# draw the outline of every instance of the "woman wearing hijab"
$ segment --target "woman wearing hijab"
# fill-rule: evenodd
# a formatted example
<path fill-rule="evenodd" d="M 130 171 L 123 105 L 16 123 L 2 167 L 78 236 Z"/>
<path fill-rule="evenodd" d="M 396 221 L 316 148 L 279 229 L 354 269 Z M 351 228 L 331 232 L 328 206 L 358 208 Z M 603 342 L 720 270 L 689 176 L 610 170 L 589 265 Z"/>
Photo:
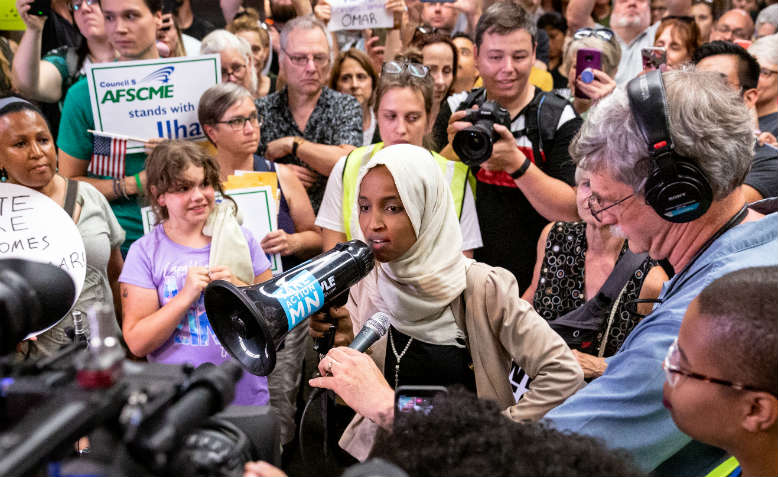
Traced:
<path fill-rule="evenodd" d="M 582 382 L 582 372 L 566 344 L 526 302 L 520 299 L 516 280 L 509 272 L 465 258 L 460 252 L 462 238 L 450 193 L 440 169 L 425 149 L 404 144 L 387 147 L 376 153 L 360 171 L 358 206 L 352 213 L 352 236 L 360 238 L 372 248 L 378 262 L 374 270 L 351 290 L 348 308 L 353 328 L 357 332 L 370 316 L 380 311 L 391 316 L 387 337 L 373 345 L 372 355 L 390 385 L 462 385 L 476 392 L 479 397 L 495 400 L 513 420 L 537 420 L 575 391 Z M 363 431 L 354 428 L 361 419 L 359 415 L 341 441 L 341 445 L 358 458 L 366 457 L 371 441 Z M 339 358 L 346 359 L 343 348 L 334 348 L 319 366 L 323 373 L 329 372 L 337 379 Z M 314 386 L 333 387 L 326 377 L 310 382 Z M 380 395 L 380 389 L 361 389 L 363 395 Z M 520 368 L 520 376 L 510 375 L 512 362 Z M 529 386 L 521 385 L 523 374 L 529 378 Z M 347 329 L 349 323 L 338 323 Z"/>

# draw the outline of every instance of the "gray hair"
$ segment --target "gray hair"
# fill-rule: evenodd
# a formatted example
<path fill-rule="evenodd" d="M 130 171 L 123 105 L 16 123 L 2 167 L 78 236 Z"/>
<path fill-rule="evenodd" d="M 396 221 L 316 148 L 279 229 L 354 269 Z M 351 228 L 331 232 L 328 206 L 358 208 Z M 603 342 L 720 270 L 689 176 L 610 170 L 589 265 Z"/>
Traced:
<path fill-rule="evenodd" d="M 772 65 L 778 65 L 778 33 L 765 36 L 758 39 L 749 47 L 748 52 L 757 59 L 761 66 Z"/>
<path fill-rule="evenodd" d="M 223 51 L 229 49 L 235 50 L 244 58 L 251 84 L 251 91 L 256 91 L 258 84 L 256 71 L 254 65 L 252 53 L 250 44 L 244 39 L 224 29 L 218 29 L 213 31 L 204 37 L 201 42 L 200 54 L 219 54 Z"/>
<path fill-rule="evenodd" d="M 608 41 L 592 36 L 568 42 L 564 50 L 562 65 L 560 71 L 566 75 L 569 71 L 572 64 L 579 49 L 584 48 L 590 48 L 599 50 L 602 54 L 602 70 L 611 77 L 615 76 L 617 72 L 622 53 L 620 45 L 616 41 L 614 36 L 614 41 Z"/>
<path fill-rule="evenodd" d="M 670 134 L 677 152 L 699 166 L 711 185 L 714 200 L 722 199 L 743 183 L 752 162 L 754 139 L 750 112 L 737 92 L 727 85 L 719 72 L 697 72 L 686 69 L 663 73 L 669 111 Z M 592 107 L 587 118 L 568 149 L 578 166 L 592 172 L 605 171 L 615 179 L 630 186 L 636 193 L 643 195 L 643 188 L 651 169 L 647 144 L 634 119 L 625 88 L 621 87 Z"/>
<path fill-rule="evenodd" d="M 762 9 L 759 13 L 756 19 L 755 26 L 755 31 L 759 29 L 762 24 L 770 24 L 774 26 L 778 29 L 778 4 L 773 4 Z"/>
<path fill-rule="evenodd" d="M 220 83 L 207 89 L 201 96 L 198 107 L 198 119 L 201 125 L 213 125 L 220 121 L 228 109 L 245 98 L 252 100 L 254 99 L 251 93 L 240 85 L 228 82 L 226 83 Z"/>
<path fill-rule="evenodd" d="M 288 42 L 288 38 L 292 31 L 299 29 L 304 30 L 309 30 L 318 29 L 323 33 L 329 49 L 329 34 L 327 31 L 326 26 L 312 15 L 305 15 L 296 17 L 286 23 L 280 33 L 280 38 L 281 54 L 285 54 Z"/>

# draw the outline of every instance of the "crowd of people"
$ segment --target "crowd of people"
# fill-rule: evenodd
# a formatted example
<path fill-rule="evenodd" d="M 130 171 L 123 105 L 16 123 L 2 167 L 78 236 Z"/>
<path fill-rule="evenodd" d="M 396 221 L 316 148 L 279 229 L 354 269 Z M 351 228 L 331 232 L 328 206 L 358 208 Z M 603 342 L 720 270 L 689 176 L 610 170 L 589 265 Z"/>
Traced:
<path fill-rule="evenodd" d="M 457 0 L 449 2 L 386 0 L 384 8 L 395 19 L 392 28 L 330 31 L 334 8 L 325 0 L 223 0 L 208 10 L 191 0 L 52 0 L 49 15 L 32 14 L 33 0 L 15 0 L 25 32 L 5 32 L 0 45 L 0 180 L 36 189 L 61 205 L 77 225 L 86 246 L 87 280 L 74 309 L 87 314 L 94 303 L 107 303 L 116 315 L 116 332 L 134 358 L 166 363 L 220 363 L 230 358 L 211 329 L 202 296 L 206 285 L 217 279 L 244 286 L 271 279 L 269 254 L 280 254 L 285 271 L 345 240 L 360 239 L 372 249 L 377 266 L 350 290 L 348 303 L 323 309 L 288 333 L 269 377 L 246 374 L 237 386 L 235 405 L 272 406 L 280 423 L 280 443 L 289 454 L 300 422 L 299 395 L 313 387 L 332 389 L 355 413 L 338 444 L 353 457 L 392 475 L 611 475 L 641 473 L 701 476 L 721 464 L 728 475 L 778 475 L 778 319 L 775 300 L 778 263 L 778 4 L 753 0 Z M 95 167 L 95 125 L 86 76 L 92 64 L 217 54 L 223 81 L 201 94 L 196 114 L 206 139 L 200 143 L 151 137 L 112 174 Z M 239 222 L 256 211 L 239 209 L 223 185 L 239 171 L 272 172 L 278 177 L 277 229 L 261 237 Z M 402 386 L 444 386 L 453 392 L 435 397 L 430 413 L 404 414 L 395 409 L 395 391 Z M 20 361 L 49 356 L 66 342 L 72 317 L 17 348 Z M 363 354 L 347 346 L 376 311 L 390 316 L 388 333 Z M 334 345 L 317 364 L 321 377 L 303 380 L 303 360 L 312 340 L 334 332 Z M 248 463 L 245 475 L 281 475 L 265 463 Z M 141 206 L 150 205 L 159 221 L 144 235 Z M 700 452 L 701 443 L 724 450 Z"/>

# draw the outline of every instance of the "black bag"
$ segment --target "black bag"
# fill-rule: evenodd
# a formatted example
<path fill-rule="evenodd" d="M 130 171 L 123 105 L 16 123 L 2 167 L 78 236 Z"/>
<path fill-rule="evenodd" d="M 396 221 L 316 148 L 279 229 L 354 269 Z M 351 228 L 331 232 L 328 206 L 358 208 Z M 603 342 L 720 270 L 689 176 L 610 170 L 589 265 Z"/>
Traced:
<path fill-rule="evenodd" d="M 598 346 L 603 326 L 615 311 L 616 303 L 630 278 L 647 257 L 647 253 L 635 254 L 627 250 L 615 265 L 613 270 L 597 294 L 580 307 L 549 322 L 550 326 L 564 339 L 571 349 L 576 349 L 582 352 L 594 355 L 598 354 Z"/>

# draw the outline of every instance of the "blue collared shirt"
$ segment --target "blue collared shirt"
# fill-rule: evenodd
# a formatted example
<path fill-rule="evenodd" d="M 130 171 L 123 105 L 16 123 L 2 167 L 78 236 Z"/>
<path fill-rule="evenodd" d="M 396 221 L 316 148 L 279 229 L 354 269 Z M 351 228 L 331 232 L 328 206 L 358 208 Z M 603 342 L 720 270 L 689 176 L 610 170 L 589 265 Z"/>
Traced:
<path fill-rule="evenodd" d="M 733 271 L 749 267 L 778 265 L 778 213 L 773 213 L 757 221 L 740 224 L 722 235 L 686 270 L 665 283 L 659 297 L 662 303 L 655 306 L 654 311 L 640 322 L 629 335 L 618 353 L 607 359 L 608 366 L 604 374 L 579 391 L 545 416 L 557 429 L 571 431 L 600 438 L 611 448 L 623 448 L 631 453 L 637 466 L 643 471 L 649 472 L 684 447 L 691 439 L 676 427 L 669 412 L 662 404 L 662 393 L 665 377 L 661 365 L 668 348 L 677 336 L 683 316 L 690 302 L 712 281 Z"/>

